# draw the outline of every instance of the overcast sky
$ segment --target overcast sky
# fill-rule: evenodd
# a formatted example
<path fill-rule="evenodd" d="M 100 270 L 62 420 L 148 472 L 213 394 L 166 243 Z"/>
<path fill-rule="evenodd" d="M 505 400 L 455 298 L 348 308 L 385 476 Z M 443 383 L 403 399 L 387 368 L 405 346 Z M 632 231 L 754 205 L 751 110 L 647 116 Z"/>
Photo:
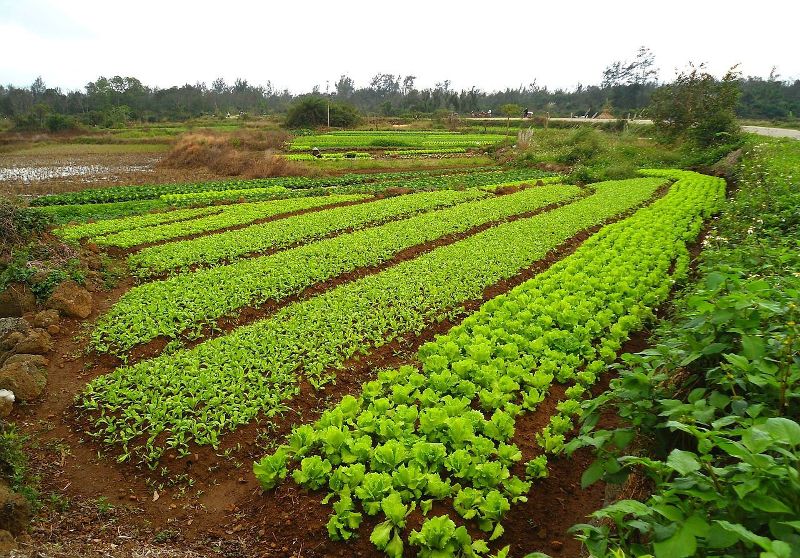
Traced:
<path fill-rule="evenodd" d="M 40 74 L 48 85 L 77 90 L 101 75 L 135 76 L 148 85 L 165 87 L 224 77 L 229 83 L 238 77 L 298 93 L 318 84 L 322 91 L 345 73 L 364 86 L 376 72 L 417 76 L 417 87 L 432 86 L 436 81 L 450 80 L 453 88 L 503 89 L 533 82 L 553 88 L 599 83 L 604 67 L 615 60 L 632 58 L 641 44 L 653 50 L 662 81 L 690 62 L 707 62 L 712 73 L 720 74 L 738 62 L 745 75 L 767 76 L 774 65 L 784 79 L 800 78 L 800 3 L 796 0 L 677 0 L 650 2 L 640 0 L 474 1 L 401 0 L 396 2 L 341 0 L 268 1 L 90 0 L 0 0 L 0 84 L 28 85 Z"/>

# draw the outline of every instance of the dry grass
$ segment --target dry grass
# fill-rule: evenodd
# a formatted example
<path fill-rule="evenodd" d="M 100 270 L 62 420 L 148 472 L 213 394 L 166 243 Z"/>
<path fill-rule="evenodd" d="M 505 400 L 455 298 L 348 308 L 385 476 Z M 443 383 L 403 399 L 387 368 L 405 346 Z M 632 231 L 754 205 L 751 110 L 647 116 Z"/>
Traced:
<path fill-rule="evenodd" d="M 241 176 L 247 178 L 262 178 L 280 176 L 305 176 L 309 174 L 309 169 L 275 155 L 275 151 L 281 148 L 290 138 L 289 134 L 279 131 L 239 131 L 232 133 L 222 133 L 209 130 L 185 134 L 180 138 L 170 152 L 159 162 L 159 166 L 170 168 L 185 169 L 205 168 L 216 174 L 224 176 Z"/>

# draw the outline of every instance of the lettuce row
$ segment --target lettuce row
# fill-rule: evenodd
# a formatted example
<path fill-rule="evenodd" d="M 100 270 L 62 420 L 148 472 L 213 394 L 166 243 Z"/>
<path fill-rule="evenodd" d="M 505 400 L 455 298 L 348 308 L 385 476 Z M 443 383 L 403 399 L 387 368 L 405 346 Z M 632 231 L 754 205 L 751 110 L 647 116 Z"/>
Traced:
<path fill-rule="evenodd" d="M 380 372 L 376 380 L 364 383 L 359 397 L 347 396 L 312 425 L 298 426 L 276 453 L 254 464 L 254 471 L 265 489 L 273 488 L 282 478 L 260 473 L 264 464 L 277 460 L 284 471 L 299 463 L 301 472 L 311 461 L 331 464 L 331 480 L 339 478 L 338 470 L 357 471 L 359 475 L 349 477 L 354 497 L 369 516 L 379 513 L 382 500 L 398 493 L 403 502 L 430 510 L 432 501 L 452 498 L 455 513 L 487 532 L 490 539 L 502 537 L 501 519 L 514 502 L 523 499 L 532 480 L 546 475 L 546 453 L 558 454 L 571 427 L 571 417 L 578 412 L 577 401 L 616 356 L 627 336 L 653 317 L 651 310 L 667 297 L 676 278 L 685 275 L 688 269 L 687 243 L 696 238 L 705 219 L 718 209 L 724 197 L 725 181 L 685 171 L 647 171 L 648 175 L 678 179 L 666 196 L 628 219 L 602 229 L 573 254 L 531 280 L 483 305 L 479 311 L 418 351 L 419 368 L 408 366 Z M 512 475 L 510 468 L 522 457 L 514 442 L 515 418 L 541 401 L 554 381 L 571 384 L 564 402 L 538 439 L 545 453 L 526 463 L 527 481 Z M 343 490 L 339 481 L 328 483 L 328 500 Z M 457 556 L 454 546 L 439 554 L 423 554 L 424 545 L 419 555 Z M 319 486 L 302 482 L 302 473 L 294 476 L 295 482 L 316 490 Z M 414 532 L 408 542 L 422 542 Z"/>

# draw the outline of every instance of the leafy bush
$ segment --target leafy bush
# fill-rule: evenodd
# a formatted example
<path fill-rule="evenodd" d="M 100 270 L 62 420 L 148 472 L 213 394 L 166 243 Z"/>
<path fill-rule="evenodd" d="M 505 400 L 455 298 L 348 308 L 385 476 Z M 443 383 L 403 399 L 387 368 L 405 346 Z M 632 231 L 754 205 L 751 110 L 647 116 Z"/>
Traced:
<path fill-rule="evenodd" d="M 697 147 L 704 148 L 731 142 L 739 136 L 739 127 L 736 119 L 735 110 L 740 94 L 738 73 L 732 68 L 720 81 L 700 67 L 694 67 L 687 73 L 683 72 L 678 75 L 673 83 L 664 85 L 653 93 L 648 111 L 661 138 L 671 142 L 685 140 Z"/>
<path fill-rule="evenodd" d="M 5 198 L 0 197 L 0 239 L 5 247 L 26 241 L 33 235 L 44 231 L 51 222 L 50 216 L 41 211 L 16 204 Z"/>
<path fill-rule="evenodd" d="M 330 125 L 334 127 L 351 127 L 358 123 L 360 118 L 356 109 L 349 105 L 330 101 L 330 105 L 323 97 L 307 97 L 292 104 L 287 113 L 285 126 L 291 128 L 303 128 L 320 126 L 328 124 L 328 105 L 330 109 Z"/>
<path fill-rule="evenodd" d="M 767 142 L 749 149 L 742 162 L 740 187 L 728 210 L 709 234 L 703 256 L 702 279 L 677 302 L 675 319 L 661 323 L 654 347 L 637 355 L 625 355 L 623 371 L 606 393 L 585 405 L 583 434 L 567 446 L 570 451 L 589 446 L 597 449 L 597 460 L 583 473 L 584 486 L 603 478 L 611 482 L 623 482 L 633 470 L 650 479 L 654 490 L 646 501 L 621 500 L 594 513 L 595 524 L 574 527 L 594 557 L 626 555 L 680 558 L 691 556 L 791 558 L 800 546 L 800 478 L 797 473 L 800 462 L 800 312 L 800 257 L 798 253 L 797 207 L 798 183 L 793 177 L 800 162 L 800 143 Z M 599 414 L 611 408 L 622 417 L 624 426 L 612 430 L 596 429 Z"/>

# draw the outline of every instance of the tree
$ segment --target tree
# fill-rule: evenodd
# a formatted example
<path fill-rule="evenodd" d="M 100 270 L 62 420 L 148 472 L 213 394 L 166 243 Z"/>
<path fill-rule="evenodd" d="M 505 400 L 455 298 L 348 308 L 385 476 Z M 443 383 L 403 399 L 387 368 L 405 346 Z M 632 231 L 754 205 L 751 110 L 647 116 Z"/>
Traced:
<path fill-rule="evenodd" d="M 606 67 L 603 73 L 602 88 L 608 88 L 621 86 L 642 85 L 657 82 L 658 78 L 658 70 L 655 66 L 655 57 L 651 50 L 645 46 L 641 46 L 638 50 L 634 61 L 616 61 Z"/>
<path fill-rule="evenodd" d="M 739 79 L 740 75 L 736 67 L 730 69 L 722 80 L 718 80 L 706 71 L 704 64 L 697 67 L 691 65 L 689 72 L 681 72 L 672 83 L 663 86 L 653 93 L 651 104 L 648 110 L 658 133 L 664 140 L 671 141 L 686 140 L 697 147 L 704 148 L 729 142 L 737 138 L 739 131 L 735 110 L 740 94 Z"/>
<path fill-rule="evenodd" d="M 341 75 L 339 79 L 335 84 L 336 96 L 341 99 L 346 99 L 352 96 L 355 91 L 355 87 L 353 79 L 345 75 Z"/>
<path fill-rule="evenodd" d="M 517 115 L 521 115 L 522 109 L 518 104 L 508 103 L 507 104 L 503 104 L 500 108 L 501 113 L 507 117 L 507 135 L 510 127 L 510 117 Z"/>
<path fill-rule="evenodd" d="M 310 96 L 296 102 L 289 107 L 285 125 L 292 128 L 321 126 L 327 124 L 328 106 L 330 106 L 330 125 L 337 127 L 349 127 L 358 122 L 359 116 L 355 108 L 341 103 L 332 103 L 328 104 L 328 100 L 318 96 Z"/>

